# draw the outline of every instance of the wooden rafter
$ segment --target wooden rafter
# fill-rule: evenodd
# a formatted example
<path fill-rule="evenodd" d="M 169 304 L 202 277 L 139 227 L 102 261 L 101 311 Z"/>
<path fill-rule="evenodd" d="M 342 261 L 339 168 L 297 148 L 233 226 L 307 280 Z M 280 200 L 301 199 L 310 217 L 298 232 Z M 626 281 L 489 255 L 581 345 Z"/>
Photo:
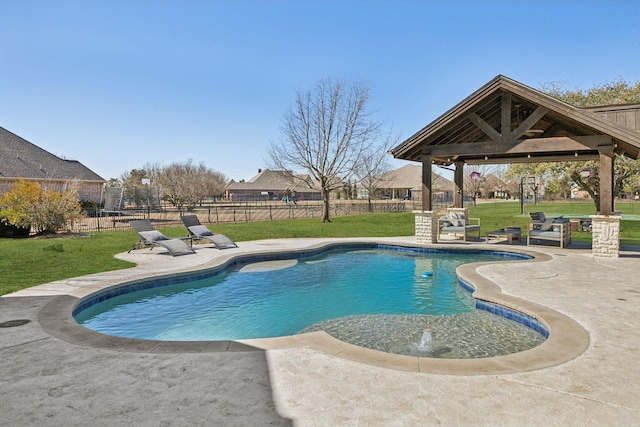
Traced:
<path fill-rule="evenodd" d="M 450 158 L 454 156 L 463 157 L 473 155 L 474 157 L 489 156 L 493 157 L 518 155 L 516 154 L 546 153 L 551 154 L 555 153 L 572 152 L 593 152 L 601 147 L 611 145 L 611 138 L 600 135 L 593 136 L 539 138 L 518 140 L 513 142 L 480 142 L 452 145 L 444 145 L 429 147 L 423 151 L 428 152 L 434 157 L 444 158 L 446 157 Z"/>

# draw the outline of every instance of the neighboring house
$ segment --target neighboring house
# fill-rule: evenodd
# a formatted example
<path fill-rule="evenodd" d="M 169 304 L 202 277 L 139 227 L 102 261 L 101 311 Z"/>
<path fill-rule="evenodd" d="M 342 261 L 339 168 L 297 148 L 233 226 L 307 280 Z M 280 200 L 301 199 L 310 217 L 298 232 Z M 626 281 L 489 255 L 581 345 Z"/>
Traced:
<path fill-rule="evenodd" d="M 293 201 L 302 200 L 321 200 L 321 195 L 320 190 L 310 189 L 303 180 L 301 176 L 292 176 L 288 171 L 277 171 L 266 169 L 265 170 L 259 169 L 257 175 L 248 181 L 244 182 L 237 182 L 233 181 L 226 187 L 226 196 L 229 201 L 256 201 L 279 200 L 289 200 Z"/>
<path fill-rule="evenodd" d="M 490 173 L 484 180 L 480 188 L 480 190 L 477 196 L 478 198 L 497 199 L 503 199 L 511 197 L 508 190 L 508 184 L 495 175 Z"/>
<path fill-rule="evenodd" d="M 69 181 L 76 179 L 80 182 L 79 193 L 80 200 L 88 200 L 99 201 L 105 180 L 78 161 L 62 159 L 54 155 L 5 129 L 0 126 L 0 195 L 12 190 L 13 184 L 21 178 L 27 181 L 34 181 L 59 190 L 63 190 Z"/>
<path fill-rule="evenodd" d="M 378 193 L 384 198 L 420 201 L 422 192 L 422 165 L 417 165 L 409 164 L 398 169 L 387 172 L 380 177 L 378 188 Z M 434 201 L 439 202 L 449 202 L 453 200 L 453 194 L 454 186 L 453 182 L 434 172 L 432 177 L 433 187 L 433 193 Z"/>

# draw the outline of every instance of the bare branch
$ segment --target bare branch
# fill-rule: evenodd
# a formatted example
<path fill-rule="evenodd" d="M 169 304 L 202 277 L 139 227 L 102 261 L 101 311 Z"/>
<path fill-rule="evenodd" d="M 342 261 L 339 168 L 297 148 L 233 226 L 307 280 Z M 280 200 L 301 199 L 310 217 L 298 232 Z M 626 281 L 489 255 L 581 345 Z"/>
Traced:
<path fill-rule="evenodd" d="M 329 222 L 329 197 L 331 191 L 340 187 L 353 175 L 355 167 L 363 158 L 366 148 L 377 138 L 381 125 L 371 119 L 367 109 L 369 98 L 369 86 L 363 83 L 348 84 L 342 81 L 325 78 L 317 82 L 312 89 L 305 92 L 298 92 L 294 104 L 284 115 L 280 129 L 281 137 L 279 141 L 271 143 L 268 149 L 268 163 L 270 168 L 286 171 L 292 175 L 301 174 L 305 183 L 311 187 L 320 190 L 324 203 L 322 221 Z"/>

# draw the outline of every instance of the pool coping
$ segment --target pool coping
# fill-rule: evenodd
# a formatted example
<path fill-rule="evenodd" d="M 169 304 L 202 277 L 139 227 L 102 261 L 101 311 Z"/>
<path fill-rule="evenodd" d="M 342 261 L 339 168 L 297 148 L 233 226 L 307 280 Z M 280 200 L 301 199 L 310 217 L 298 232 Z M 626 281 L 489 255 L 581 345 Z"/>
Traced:
<path fill-rule="evenodd" d="M 425 245 L 404 241 L 393 242 L 387 239 L 370 239 L 324 239 L 319 242 L 309 239 L 304 239 L 309 244 L 296 248 L 284 248 L 255 252 L 220 251 L 215 258 L 204 264 L 185 268 L 179 272 L 154 274 L 163 278 L 225 266 L 250 255 L 275 256 L 286 254 L 300 254 L 311 251 L 323 250 L 338 245 L 359 243 L 400 246 L 410 248 L 456 250 L 484 250 L 529 255 L 531 259 L 506 260 L 465 264 L 457 268 L 457 277 L 476 289 L 472 296 L 478 300 L 506 307 L 532 317 L 544 325 L 549 332 L 548 338 L 540 345 L 531 349 L 507 355 L 476 359 L 444 359 L 398 355 L 361 347 L 338 340 L 323 332 L 317 332 L 274 338 L 254 339 L 231 341 L 155 341 L 109 336 L 91 330 L 77 323 L 72 315 L 73 310 L 84 298 L 108 288 L 124 286 L 155 275 L 150 271 L 131 275 L 126 280 L 121 278 L 80 287 L 66 294 L 55 297 L 39 311 L 38 318 L 43 329 L 52 335 L 76 345 L 123 351 L 160 353 L 258 351 L 265 351 L 299 347 L 306 347 L 341 358 L 376 366 L 405 371 L 453 375 L 490 375 L 516 373 L 548 368 L 573 360 L 589 347 L 589 334 L 578 322 L 563 314 L 542 305 L 511 295 L 503 294 L 499 286 L 478 272 L 479 267 L 496 263 L 543 263 L 552 260 L 551 255 L 513 246 L 496 248 L 482 245 L 454 245 L 449 244 Z"/>

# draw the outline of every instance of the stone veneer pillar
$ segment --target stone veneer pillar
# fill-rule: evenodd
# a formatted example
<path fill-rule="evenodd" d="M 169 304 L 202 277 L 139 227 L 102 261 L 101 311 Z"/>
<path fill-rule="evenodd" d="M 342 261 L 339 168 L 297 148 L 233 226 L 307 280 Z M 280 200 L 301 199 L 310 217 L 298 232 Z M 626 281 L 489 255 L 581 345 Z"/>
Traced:
<path fill-rule="evenodd" d="M 592 252 L 593 256 L 604 257 L 619 257 L 620 245 L 620 216 L 612 216 L 594 215 L 589 217 L 592 218 Z"/>
<path fill-rule="evenodd" d="M 415 234 L 417 243 L 424 244 L 433 244 L 437 243 L 438 220 L 435 211 L 413 211 L 415 218 Z"/>

